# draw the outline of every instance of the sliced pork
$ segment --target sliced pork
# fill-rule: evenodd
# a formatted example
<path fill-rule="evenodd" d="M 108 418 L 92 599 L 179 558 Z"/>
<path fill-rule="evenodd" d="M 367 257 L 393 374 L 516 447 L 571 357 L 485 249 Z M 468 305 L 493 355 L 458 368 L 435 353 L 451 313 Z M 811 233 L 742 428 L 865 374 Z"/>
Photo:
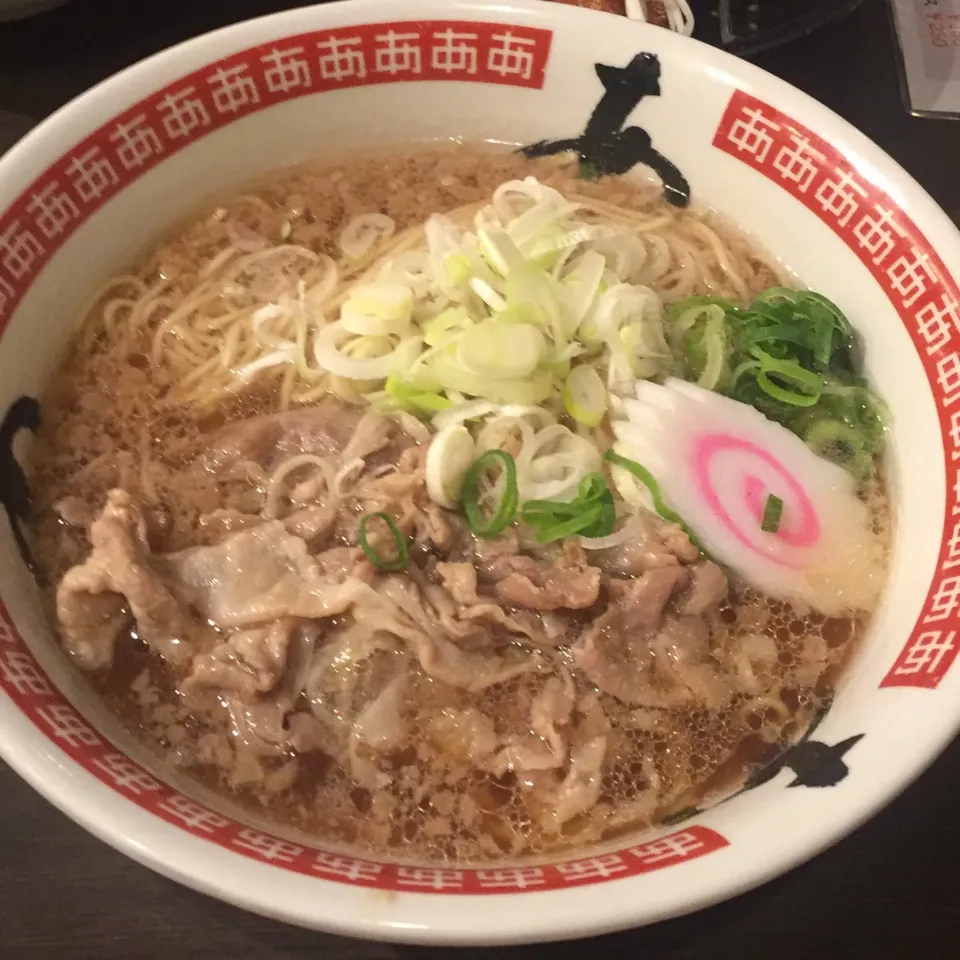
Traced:
<path fill-rule="evenodd" d="M 731 690 L 720 678 L 721 669 L 710 651 L 708 626 L 701 616 L 683 616 L 679 607 L 689 605 L 688 584 L 698 573 L 675 565 L 651 569 L 636 580 L 621 582 L 614 592 L 614 601 L 572 648 L 574 662 L 600 690 L 629 705 L 656 708 L 674 708 L 697 704 L 714 706 L 730 696 Z M 713 572 L 704 575 L 712 580 Z"/>
<path fill-rule="evenodd" d="M 502 656 L 462 649 L 431 622 L 430 613 L 415 587 L 398 577 L 389 577 L 381 588 L 381 599 L 387 602 L 380 605 L 358 605 L 354 610 L 354 618 L 370 627 L 403 640 L 413 652 L 425 674 L 450 685 L 478 692 L 516 677 L 539 669 L 540 661 L 534 656 L 507 649 Z"/>
<path fill-rule="evenodd" d="M 267 626 L 235 631 L 208 653 L 202 653 L 195 657 L 190 672 L 182 687 L 185 692 L 208 687 L 223 692 L 232 692 L 248 699 L 270 690 L 277 684 L 285 668 L 291 636 L 297 626 L 297 621 L 284 617 Z"/>
<path fill-rule="evenodd" d="M 438 563 L 435 569 L 450 597 L 459 608 L 455 607 L 451 614 L 462 622 L 466 621 L 486 625 L 538 648 L 545 649 L 555 647 L 569 640 L 565 621 L 549 618 L 546 614 L 539 616 L 524 610 L 505 610 L 499 601 L 491 597 L 483 597 L 478 592 L 477 570 L 470 562 Z"/>
<path fill-rule="evenodd" d="M 498 578 L 493 591 L 500 600 L 511 605 L 539 611 L 552 611 L 562 609 L 575 610 L 589 608 L 598 601 L 602 571 L 587 564 L 583 549 L 570 539 L 565 545 L 562 559 L 555 565 L 523 555 L 500 559 L 495 568 L 497 573 L 504 574 Z"/>
<path fill-rule="evenodd" d="M 152 566 L 144 515 L 129 494 L 122 490 L 111 490 L 101 513 L 90 527 L 91 552 L 86 561 L 68 571 L 59 584 L 56 597 L 57 613 L 67 648 L 84 667 L 101 670 L 111 664 L 116 640 L 132 619 L 136 621 L 139 636 L 165 658 L 176 664 L 183 663 L 191 654 L 190 637 L 198 632 L 198 627 Z"/>
<path fill-rule="evenodd" d="M 574 748 L 571 752 L 571 761 L 567 774 L 552 801 L 552 818 L 557 828 L 594 807 L 599 799 L 602 783 L 602 771 L 607 749 L 607 736 L 597 736 Z"/>
<path fill-rule="evenodd" d="M 718 565 L 708 560 L 690 567 L 691 577 L 689 587 L 677 604 L 680 613 L 686 615 L 700 615 L 721 602 L 726 595 L 728 584 L 726 575 Z"/>
<path fill-rule="evenodd" d="M 491 761 L 490 768 L 500 776 L 508 770 L 524 772 L 547 770 L 562 767 L 567 758 L 567 747 L 565 737 L 558 728 L 564 728 L 570 721 L 576 697 L 575 684 L 568 670 L 561 666 L 559 676 L 552 676 L 548 678 L 543 688 L 535 697 L 531 705 L 530 730 L 525 733 L 509 737 L 503 747 Z"/>
<path fill-rule="evenodd" d="M 688 573 L 677 565 L 652 569 L 634 580 L 611 584 L 611 592 L 618 603 L 618 626 L 628 633 L 648 630 L 657 626 L 663 617 L 665 607 L 671 598 L 688 580 Z"/>
<path fill-rule="evenodd" d="M 271 667 L 260 676 L 261 686 L 272 682 L 272 686 L 264 691 L 255 690 L 252 683 L 241 689 L 220 688 L 219 695 L 231 717 L 240 744 L 255 755 L 266 756 L 282 754 L 292 750 L 294 730 L 288 722 L 292 710 L 306 686 L 321 633 L 314 624 L 302 621 L 290 624 L 284 640 L 277 634 L 260 638 L 261 650 L 254 654 L 255 635 L 248 631 L 240 646 L 248 656 L 264 658 Z M 188 680 L 184 685 L 184 694 L 189 697 L 209 685 L 209 677 L 202 677 L 203 660 L 196 658 L 192 675 L 193 684 Z M 268 645 L 271 641 L 277 645 L 271 650 Z M 243 666 L 248 670 L 253 665 L 248 662 Z"/>
<path fill-rule="evenodd" d="M 591 551 L 590 560 L 608 574 L 620 577 L 635 577 L 657 568 L 696 563 L 700 558 L 699 550 L 679 526 L 667 522 L 650 512 L 645 511 L 632 516 L 628 522 L 628 534 L 619 545 L 596 551 Z"/>
<path fill-rule="evenodd" d="M 303 540 L 289 533 L 280 521 L 268 521 L 229 536 L 214 546 L 191 548 L 156 558 L 155 563 L 168 579 L 172 590 L 181 600 L 221 627 L 237 627 L 268 622 L 281 617 L 323 618 L 343 613 L 362 597 L 369 596 L 370 587 L 343 569 L 332 576 L 323 573 Z"/>
<path fill-rule="evenodd" d="M 302 454 L 325 456 L 342 453 L 350 442 L 361 419 L 361 413 L 355 408 L 347 407 L 333 400 L 325 400 L 315 406 L 252 418 L 225 427 L 214 436 L 203 457 L 204 467 L 218 475 L 228 475 L 237 467 L 247 463 L 255 464 L 269 473 L 285 459 Z"/>

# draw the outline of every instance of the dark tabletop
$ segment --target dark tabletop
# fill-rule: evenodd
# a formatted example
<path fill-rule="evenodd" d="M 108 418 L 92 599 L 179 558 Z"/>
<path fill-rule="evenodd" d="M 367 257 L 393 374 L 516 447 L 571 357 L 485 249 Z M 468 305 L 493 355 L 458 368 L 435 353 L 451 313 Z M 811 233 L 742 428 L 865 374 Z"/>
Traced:
<path fill-rule="evenodd" d="M 960 815 L 960 745 L 958 741 L 915 786 L 867 826 L 819 858 L 753 893 L 695 916 L 590 942 L 509 950 L 463 951 L 463 956 L 548 958 L 625 956 L 656 960 L 878 960 L 909 958 L 936 960 L 960 957 Z M 355 942 L 288 927 L 240 911 L 173 884 L 101 844 L 64 817 L 0 764 L 0 960 L 275 960 L 295 958 L 433 958 L 451 952 Z M 144 56 L 203 31 L 252 16 L 304 4 L 249 0 L 76 0 L 59 11 L 18 24 L 0 26 L 0 149 L 83 89 Z M 960 123 L 909 118 L 900 100 L 890 26 L 883 0 L 868 0 L 855 15 L 828 30 L 758 58 L 761 65 L 832 107 L 887 150 L 952 214 L 960 214 Z"/>

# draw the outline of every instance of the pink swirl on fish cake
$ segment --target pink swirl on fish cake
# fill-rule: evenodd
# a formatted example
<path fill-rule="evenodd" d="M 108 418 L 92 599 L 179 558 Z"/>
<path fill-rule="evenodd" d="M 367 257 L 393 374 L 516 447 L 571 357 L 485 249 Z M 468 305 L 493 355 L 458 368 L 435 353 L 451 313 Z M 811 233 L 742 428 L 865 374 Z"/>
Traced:
<path fill-rule="evenodd" d="M 704 433 L 694 440 L 691 458 L 695 480 L 700 493 L 709 507 L 730 533 L 746 548 L 772 562 L 789 567 L 801 567 L 803 562 L 787 560 L 770 552 L 770 537 L 778 540 L 788 547 L 797 550 L 810 548 L 821 539 L 821 526 L 814 504 L 801 485 L 776 457 L 752 441 L 725 433 Z M 770 489 L 766 481 L 759 476 L 745 472 L 741 487 L 744 500 L 751 515 L 757 519 L 755 531 L 745 531 L 729 513 L 711 479 L 711 467 L 716 456 L 729 453 L 737 454 L 746 459 L 752 456 L 772 469 L 782 481 L 788 493 L 784 496 Z M 761 526 L 766 500 L 769 495 L 779 496 L 785 506 L 779 529 L 774 533 L 762 532 Z M 757 538 L 755 534 L 761 534 L 766 543 Z"/>

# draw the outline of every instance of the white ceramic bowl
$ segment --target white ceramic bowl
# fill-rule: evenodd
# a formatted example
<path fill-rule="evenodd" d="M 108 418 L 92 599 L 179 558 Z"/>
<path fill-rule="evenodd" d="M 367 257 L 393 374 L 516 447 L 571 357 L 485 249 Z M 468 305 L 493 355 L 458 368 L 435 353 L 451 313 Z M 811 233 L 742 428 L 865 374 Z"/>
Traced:
<path fill-rule="evenodd" d="M 950 740 L 960 723 L 960 668 L 952 666 L 958 647 L 960 590 L 960 320 L 954 266 L 960 264 L 960 239 L 947 218 L 909 176 L 855 130 L 814 101 L 746 63 L 665 31 L 558 4 L 451 0 L 358 0 L 269 16 L 196 39 L 129 69 L 62 109 L 0 161 L 0 411 L 21 394 L 37 395 L 77 311 L 94 286 L 210 193 L 328 149 L 451 137 L 512 143 L 579 135 L 602 94 L 595 63 L 624 68 L 638 52 L 654 53 L 662 64 L 661 94 L 644 97 L 630 117 L 691 182 L 695 199 L 732 217 L 852 317 L 866 337 L 869 373 L 891 406 L 895 421 L 891 468 L 900 503 L 898 546 L 886 602 L 832 709 L 814 734 L 821 757 L 791 790 L 796 774 L 785 768 L 759 787 L 658 834 L 532 866 L 473 870 L 372 862 L 271 837 L 141 768 L 137 753 L 58 654 L 33 583 L 5 523 L 0 531 L 0 750 L 12 766 L 61 809 L 108 842 L 168 876 L 244 907 L 297 923 L 361 937 L 437 943 L 506 943 L 578 936 L 657 921 L 735 895 L 801 862 L 856 827 L 912 780 Z"/>

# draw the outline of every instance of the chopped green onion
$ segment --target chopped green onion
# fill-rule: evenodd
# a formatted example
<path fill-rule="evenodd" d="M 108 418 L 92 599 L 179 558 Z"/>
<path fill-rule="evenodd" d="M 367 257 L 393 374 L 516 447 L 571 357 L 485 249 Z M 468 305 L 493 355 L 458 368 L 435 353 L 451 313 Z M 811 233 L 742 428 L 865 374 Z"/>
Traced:
<path fill-rule="evenodd" d="M 522 521 L 534 526 L 555 521 L 560 518 L 567 518 L 576 516 L 582 512 L 583 504 L 576 500 L 567 502 L 540 500 L 530 500 L 523 504 L 520 514 Z"/>
<path fill-rule="evenodd" d="M 554 542 L 582 532 L 595 526 L 601 519 L 602 507 L 596 505 L 569 518 L 560 522 L 536 528 L 537 542 L 544 544 Z"/>
<path fill-rule="evenodd" d="M 588 501 L 600 500 L 609 492 L 605 479 L 600 473 L 592 472 L 583 477 L 578 487 L 578 498 Z"/>
<path fill-rule="evenodd" d="M 581 490 L 588 479 L 594 477 L 600 480 L 603 485 L 602 493 L 598 496 L 595 502 L 599 505 L 599 514 L 593 522 L 583 527 L 579 532 L 581 536 L 593 539 L 607 536 L 613 532 L 616 524 L 616 509 L 612 494 L 601 474 L 590 474 L 581 483 Z"/>
<path fill-rule="evenodd" d="M 863 379 L 860 343 L 852 326 L 839 307 L 819 293 L 774 286 L 758 296 L 745 310 L 729 300 L 713 297 L 691 297 L 668 307 L 670 341 L 675 367 L 684 378 L 752 406 L 806 440 L 811 447 L 860 478 L 870 473 L 873 457 L 882 452 L 889 416 L 884 405 Z M 838 436 L 827 436 L 821 445 L 806 436 L 814 424 L 825 421 L 843 425 Z M 822 428 L 829 433 L 837 432 L 837 426 Z"/>
<path fill-rule="evenodd" d="M 616 515 L 613 497 L 602 475 L 597 472 L 584 476 L 579 485 L 577 495 L 572 501 L 564 502 L 545 500 L 532 500 L 525 503 L 520 511 L 521 520 L 535 530 L 538 542 L 549 543 L 577 534 L 592 538 L 605 536 L 612 532 L 615 525 Z"/>
<path fill-rule="evenodd" d="M 388 396 L 397 402 L 400 406 L 413 408 L 417 412 L 438 413 L 453 406 L 452 402 L 441 394 L 420 390 L 394 376 L 389 376 L 386 381 L 384 389 Z"/>
<path fill-rule="evenodd" d="M 873 459 L 869 451 L 865 449 L 864 438 L 854 427 L 837 420 L 827 419 L 814 422 L 805 432 L 804 440 L 814 453 L 843 467 L 860 479 L 866 478 L 872 469 Z"/>
<path fill-rule="evenodd" d="M 783 508 L 783 500 L 771 494 L 767 498 L 763 514 L 761 525 L 761 531 L 769 533 L 776 533 L 779 528 L 781 520 Z"/>
<path fill-rule="evenodd" d="M 473 533 L 479 537 L 488 538 L 496 537 L 506 529 L 515 518 L 518 502 L 518 490 L 515 461 L 511 455 L 500 449 L 488 450 L 474 461 L 464 475 L 461 491 L 461 499 L 467 519 Z M 499 464 L 503 468 L 504 488 L 500 501 L 492 515 L 488 517 L 484 516 L 480 504 L 480 484 L 485 472 Z"/>
<path fill-rule="evenodd" d="M 409 560 L 407 545 L 405 539 L 391 516 L 384 512 L 375 512 L 364 516 L 361 521 L 359 529 L 359 543 L 368 560 L 375 566 L 384 571 L 403 571 L 408 566 Z M 368 541 L 366 532 L 369 522 L 375 519 L 379 519 L 385 523 L 393 537 L 396 545 L 396 556 L 392 559 L 383 557 L 375 551 Z"/>
<path fill-rule="evenodd" d="M 794 406 L 805 407 L 812 406 L 819 402 L 823 389 L 823 379 L 815 373 L 806 370 L 795 362 L 776 359 L 755 345 L 749 351 L 760 363 L 760 371 L 757 376 L 757 385 L 771 397 Z M 788 390 L 770 378 L 770 374 L 787 383 L 792 383 L 803 389 L 799 391 Z"/>
<path fill-rule="evenodd" d="M 606 460 L 629 471 L 647 488 L 651 495 L 655 512 L 664 519 L 670 522 L 678 524 L 684 531 L 694 545 L 703 550 L 702 544 L 692 531 L 677 513 L 667 506 L 663 499 L 659 485 L 653 475 L 642 465 L 619 454 L 612 450 L 608 450 L 604 456 Z"/>
<path fill-rule="evenodd" d="M 716 390 L 724 378 L 727 364 L 727 352 L 726 307 L 716 303 L 697 303 L 677 315 L 671 312 L 670 340 L 672 353 L 683 361 L 686 375 L 704 389 Z"/>

